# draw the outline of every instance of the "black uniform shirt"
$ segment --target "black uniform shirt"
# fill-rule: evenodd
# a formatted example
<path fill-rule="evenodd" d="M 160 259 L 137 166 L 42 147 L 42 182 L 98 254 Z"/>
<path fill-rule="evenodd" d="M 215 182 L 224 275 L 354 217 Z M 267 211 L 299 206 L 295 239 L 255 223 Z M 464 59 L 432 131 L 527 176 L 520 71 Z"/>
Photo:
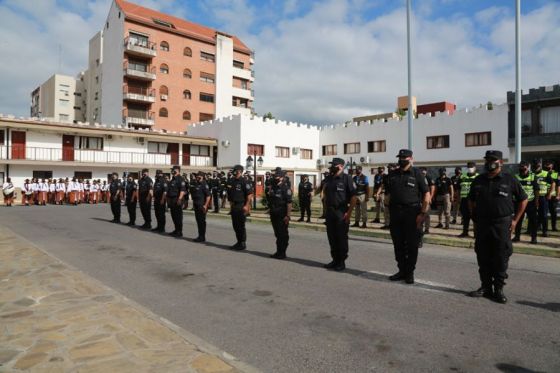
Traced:
<path fill-rule="evenodd" d="M 429 187 L 426 178 L 419 170 L 411 166 L 407 171 L 399 170 L 393 171 L 388 175 L 386 189 L 391 195 L 390 205 L 421 205 L 424 194 L 429 192 Z"/>
<path fill-rule="evenodd" d="M 109 186 L 110 195 L 114 198 L 117 194 L 118 192 L 122 190 L 123 186 L 121 181 L 117 179 L 112 181 L 111 182 Z"/>
<path fill-rule="evenodd" d="M 208 186 L 211 190 L 214 193 L 218 191 L 218 188 L 220 183 L 220 179 L 216 176 L 210 179 L 208 184 L 207 184 Z"/>
<path fill-rule="evenodd" d="M 451 182 L 452 187 L 453 185 L 454 193 L 455 193 L 459 192 L 460 188 L 460 181 L 461 175 L 457 176 L 458 175 L 455 175 L 450 178 Z"/>
<path fill-rule="evenodd" d="M 527 195 L 518 180 L 510 174 L 502 172 L 492 178 L 488 178 L 488 173 L 481 174 L 474 179 L 468 197 L 471 201 L 475 202 L 475 206 L 474 215 L 476 219 L 484 218 L 489 219 L 506 217 L 514 214 L 514 201 L 522 201 L 527 199 Z"/>
<path fill-rule="evenodd" d="M 236 204 L 244 204 L 248 201 L 248 196 L 253 194 L 253 185 L 249 180 L 244 177 L 240 177 L 239 179 L 233 178 L 230 181 L 228 188 L 228 200 Z"/>
<path fill-rule="evenodd" d="M 227 178 L 225 176 L 221 176 L 219 179 L 219 187 L 218 187 L 220 192 L 222 192 L 226 190 L 227 188 Z"/>
<path fill-rule="evenodd" d="M 324 188 L 327 208 L 333 208 L 336 210 L 346 210 L 352 197 L 356 195 L 356 189 L 351 177 L 348 174 L 342 173 L 338 175 L 332 175 L 326 178 Z"/>
<path fill-rule="evenodd" d="M 149 192 L 149 191 L 153 189 L 153 180 L 148 176 L 144 176 L 139 180 L 138 185 L 138 189 L 141 196 L 146 196 Z"/>
<path fill-rule="evenodd" d="M 186 183 L 182 176 L 178 175 L 172 178 L 169 182 L 168 187 L 168 192 L 167 196 L 170 198 L 178 198 L 181 192 L 186 192 Z"/>
<path fill-rule="evenodd" d="M 435 184 L 437 195 L 445 195 L 450 193 L 450 188 L 452 184 L 452 182 L 450 178 L 446 177 L 438 177 L 435 182 Z"/>
<path fill-rule="evenodd" d="M 163 177 L 157 177 L 153 187 L 154 191 L 154 197 L 158 200 L 162 198 L 163 194 L 168 192 L 168 186 Z"/>
<path fill-rule="evenodd" d="M 383 174 L 381 180 L 381 184 L 384 188 L 384 193 L 386 194 L 390 194 L 390 190 L 389 192 L 388 187 L 389 174 L 391 171 L 390 172 L 386 174 Z"/>
<path fill-rule="evenodd" d="M 195 181 L 190 184 L 190 191 L 191 197 L 193 201 L 194 206 L 199 207 L 204 205 L 208 196 L 210 196 L 210 189 L 206 181 L 202 180 L 201 182 Z"/>
<path fill-rule="evenodd" d="M 308 193 L 312 193 L 313 187 L 313 185 L 308 181 L 304 182 L 300 182 L 299 186 L 298 187 L 298 196 L 300 199 L 307 200 L 311 198 L 310 194 Z"/>
<path fill-rule="evenodd" d="M 268 200 L 270 204 L 270 215 L 286 215 L 287 211 L 287 204 L 292 203 L 293 201 L 292 191 L 291 188 L 287 183 L 283 182 L 279 184 L 272 182 L 270 187 L 267 192 Z"/>
<path fill-rule="evenodd" d="M 130 182 L 127 182 L 125 190 L 125 197 L 127 202 L 130 202 L 132 199 L 134 192 L 136 192 L 138 189 L 138 184 L 134 181 Z"/>

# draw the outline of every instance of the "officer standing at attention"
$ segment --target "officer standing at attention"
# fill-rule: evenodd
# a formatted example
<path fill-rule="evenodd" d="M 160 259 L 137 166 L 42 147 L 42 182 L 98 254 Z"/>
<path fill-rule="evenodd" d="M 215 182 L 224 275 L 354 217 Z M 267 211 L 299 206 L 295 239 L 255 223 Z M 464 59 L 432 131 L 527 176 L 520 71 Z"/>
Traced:
<path fill-rule="evenodd" d="M 190 185 L 190 192 L 193 204 L 198 231 L 198 235 L 194 240 L 194 242 L 205 242 L 206 226 L 206 217 L 211 199 L 211 195 L 210 188 L 206 182 L 204 172 L 200 171 L 197 174 L 196 178 Z"/>
<path fill-rule="evenodd" d="M 348 235 L 350 219 L 357 200 L 355 187 L 350 175 L 344 173 L 344 160 L 340 158 L 333 158 L 332 162 L 330 162 L 329 175 L 326 179 L 323 189 L 325 201 L 326 213 L 326 226 L 332 260 L 331 262 L 325 265 L 325 268 L 337 271 L 343 271 L 345 268 L 345 261 L 348 256 Z"/>
<path fill-rule="evenodd" d="M 551 231 L 557 231 L 557 209 L 558 203 L 557 194 L 558 180 L 559 176 L 558 172 L 554 170 L 553 161 L 548 160 L 544 162 L 544 169 L 549 172 L 552 181 L 550 189 L 550 193 L 551 197 L 548 201 L 548 206 L 550 215 L 551 223 Z"/>
<path fill-rule="evenodd" d="M 154 205 L 154 209 L 157 225 L 152 231 L 155 232 L 161 233 L 165 231 L 166 218 L 165 214 L 166 206 L 167 189 L 168 187 L 163 174 L 162 170 L 156 170 L 156 180 L 153 187 Z"/>
<path fill-rule="evenodd" d="M 467 162 L 467 175 L 461 175 L 459 186 L 460 196 L 461 199 L 460 208 L 462 219 L 463 230 L 459 237 L 469 237 L 468 230 L 469 232 L 469 224 L 471 219 L 468 198 L 469 193 L 471 185 L 475 178 L 479 175 L 476 171 L 476 164 L 473 162 Z"/>
<path fill-rule="evenodd" d="M 468 197 L 471 211 L 475 225 L 475 250 L 477 257 L 481 286 L 478 290 L 468 293 L 473 297 L 483 297 L 491 298 L 500 303 L 506 303 L 507 299 L 503 293 L 509 260 L 512 253 L 511 235 L 515 230 L 517 224 L 527 205 L 527 195 L 518 180 L 510 174 L 502 172 L 502 152 L 495 150 L 486 151 L 485 160 L 485 173 L 477 177 L 472 183 Z M 516 209 L 514 205 L 514 200 L 518 204 Z"/>
<path fill-rule="evenodd" d="M 129 215 L 129 222 L 126 224 L 129 226 L 134 226 L 135 224 L 137 203 L 138 197 L 138 187 L 137 183 L 133 179 L 133 177 L 129 174 L 127 178 L 127 181 L 125 189 L 125 205 L 127 206 L 127 210 Z"/>
<path fill-rule="evenodd" d="M 213 202 L 213 204 L 214 210 L 213 208 L 214 213 L 219 213 L 220 205 L 220 194 L 221 196 L 220 189 L 220 179 L 217 172 L 215 170 L 212 175 L 212 177 L 210 185 Z M 197 178 L 198 180 L 198 175 Z"/>
<path fill-rule="evenodd" d="M 313 195 L 313 185 L 309 182 L 309 178 L 307 174 L 304 174 L 300 183 L 298 187 L 298 195 L 300 211 L 301 216 L 298 222 L 304 221 L 305 214 L 307 214 L 307 218 L 306 222 L 310 224 L 311 210 L 311 202 Z"/>
<path fill-rule="evenodd" d="M 461 200 L 459 196 L 460 190 L 460 186 L 459 186 L 462 173 L 461 167 L 456 167 L 454 171 L 455 174 L 451 177 L 451 182 L 453 187 L 452 206 L 452 219 L 451 224 L 457 224 L 457 218 L 459 211 Z"/>
<path fill-rule="evenodd" d="M 435 191 L 436 201 L 438 204 L 438 217 L 439 221 L 436 228 L 440 228 L 449 229 L 450 220 L 450 216 L 451 206 L 453 202 L 454 194 L 453 186 L 450 178 L 447 177 L 445 168 L 439 168 L 439 176 L 434 183 L 435 187 Z M 442 223 L 444 215 L 445 217 L 445 227 Z"/>
<path fill-rule="evenodd" d="M 399 168 L 388 175 L 386 187 L 391 196 L 390 205 L 390 232 L 394 246 L 395 256 L 399 271 L 388 278 L 392 281 L 404 280 L 408 284 L 414 284 L 414 272 L 418 254 L 418 248 L 421 236 L 421 226 L 429 209 L 430 193 L 426 179 L 420 170 L 413 167 L 413 151 L 406 149 L 401 149 L 397 155 Z"/>
<path fill-rule="evenodd" d="M 144 220 L 144 224 L 140 227 L 143 229 L 151 229 L 151 204 L 153 196 L 153 181 L 149 175 L 149 170 L 145 168 L 142 171 L 142 176 L 138 184 L 138 189 L 140 208 Z"/>
<path fill-rule="evenodd" d="M 187 183 L 181 175 L 180 172 L 180 166 L 175 165 L 172 169 L 172 177 L 168 184 L 167 202 L 174 225 L 174 231 L 169 235 L 179 238 L 183 236 L 182 232 L 183 226 L 183 215 L 182 210 L 183 202 L 187 189 Z"/>
<path fill-rule="evenodd" d="M 264 189 L 264 198 L 266 202 L 266 206 L 269 206 L 269 202 L 268 197 L 269 192 L 272 185 L 272 179 L 270 170 L 265 172 Z"/>
<path fill-rule="evenodd" d="M 233 228 L 235 232 L 237 241 L 231 248 L 234 250 L 242 250 L 246 249 L 246 228 L 245 230 L 246 217 L 250 211 L 251 202 L 253 197 L 253 191 L 251 182 L 242 176 L 243 172 L 243 166 L 239 165 L 235 165 L 233 169 L 233 174 L 228 186 L 228 199 L 230 203 L 230 212 Z"/>
<path fill-rule="evenodd" d="M 356 190 L 357 202 L 356 200 L 355 222 L 352 227 L 359 227 L 360 217 L 362 221 L 361 228 L 366 228 L 367 216 L 367 203 L 369 200 L 370 193 L 369 186 L 369 178 L 362 173 L 362 166 L 356 166 L 355 175 L 353 178 Z"/>
<path fill-rule="evenodd" d="M 382 209 L 383 201 L 383 197 L 382 193 L 378 193 L 380 190 L 382 185 L 385 169 L 385 167 L 381 166 L 377 169 L 377 173 L 374 177 L 374 181 L 373 194 L 375 198 L 375 213 L 376 213 L 375 217 L 372 221 L 372 223 L 380 223 L 380 216 Z"/>
<path fill-rule="evenodd" d="M 548 204 L 552 196 L 552 191 L 555 187 L 555 183 L 552 179 L 550 172 L 543 170 L 541 160 L 535 158 L 532 169 L 540 189 L 538 201 L 538 209 L 537 211 L 539 224 L 542 230 L 542 237 L 548 237 L 548 218 L 547 216 L 549 211 Z"/>
<path fill-rule="evenodd" d="M 289 242 L 289 234 L 288 229 L 292 205 L 292 191 L 290 186 L 285 181 L 285 172 L 281 170 L 276 170 L 271 181 L 271 186 L 267 193 L 269 204 L 270 218 L 276 239 L 276 252 L 270 256 L 276 259 L 286 259 L 286 252 Z"/>
<path fill-rule="evenodd" d="M 528 202 L 524 213 L 520 217 L 515 229 L 515 235 L 511 242 L 519 242 L 520 238 L 521 230 L 525 214 L 528 216 L 528 230 L 531 236 L 531 244 L 537 244 L 537 235 L 538 227 L 537 212 L 539 196 L 539 186 L 533 173 L 529 171 L 529 164 L 526 160 L 519 163 L 519 173 L 515 176 L 521 185 L 527 195 L 527 200 Z"/>
<path fill-rule="evenodd" d="M 110 197 L 110 204 L 113 217 L 112 223 L 120 223 L 121 207 L 121 196 L 123 187 L 122 182 L 118 179 L 118 175 L 115 171 L 111 177 L 112 179 L 109 187 Z"/>

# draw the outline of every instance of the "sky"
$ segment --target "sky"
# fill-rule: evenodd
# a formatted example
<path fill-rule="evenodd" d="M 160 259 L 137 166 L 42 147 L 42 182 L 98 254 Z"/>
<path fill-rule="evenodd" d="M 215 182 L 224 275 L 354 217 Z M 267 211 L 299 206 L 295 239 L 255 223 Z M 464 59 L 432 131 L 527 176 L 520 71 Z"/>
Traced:
<path fill-rule="evenodd" d="M 270 112 L 279 119 L 312 124 L 342 123 L 354 117 L 394 111 L 398 96 L 407 95 L 406 0 L 137 0 L 133 2 L 202 24 L 239 37 L 255 52 L 255 110 L 260 115 Z M 497 105 L 506 101 L 506 92 L 515 89 L 515 0 L 412 0 L 412 74 L 413 92 L 419 104 L 449 100 L 461 108 L 475 107 L 490 101 Z M 74 76 L 87 65 L 88 40 L 104 25 L 111 0 L 0 0 L 0 113 L 29 116 L 30 92 L 56 72 Z M 560 83 L 560 0 L 521 0 L 522 74 L 521 86 L 523 90 Z"/>

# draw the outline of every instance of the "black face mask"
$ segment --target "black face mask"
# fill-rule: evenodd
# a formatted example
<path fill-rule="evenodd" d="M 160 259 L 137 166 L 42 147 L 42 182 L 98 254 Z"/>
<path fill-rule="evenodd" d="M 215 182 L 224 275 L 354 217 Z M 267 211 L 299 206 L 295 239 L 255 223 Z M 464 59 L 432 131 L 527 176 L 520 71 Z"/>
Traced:
<path fill-rule="evenodd" d="M 500 167 L 500 166 L 499 162 L 495 161 L 497 162 L 486 162 L 484 167 L 486 168 L 484 169 L 490 172 L 494 171 Z"/>
<path fill-rule="evenodd" d="M 528 168 L 519 168 L 520 175 L 521 174 L 526 174 L 528 170 Z"/>
<path fill-rule="evenodd" d="M 338 168 L 337 166 L 333 166 L 329 168 L 329 173 L 332 175 L 336 174 L 338 172 Z"/>
<path fill-rule="evenodd" d="M 403 168 L 409 165 L 410 164 L 410 160 L 404 159 L 399 159 L 398 161 L 398 165 L 402 168 Z"/>

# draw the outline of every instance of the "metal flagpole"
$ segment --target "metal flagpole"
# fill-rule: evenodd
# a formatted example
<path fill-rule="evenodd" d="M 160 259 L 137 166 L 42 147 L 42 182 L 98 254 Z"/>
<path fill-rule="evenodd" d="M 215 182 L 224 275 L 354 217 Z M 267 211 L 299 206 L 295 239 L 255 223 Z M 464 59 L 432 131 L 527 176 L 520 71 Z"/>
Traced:
<path fill-rule="evenodd" d="M 411 0 L 407 0 L 407 54 L 408 76 L 408 110 L 407 114 L 408 122 L 408 148 L 412 151 L 413 133 L 413 127 L 412 123 L 413 119 L 412 98 L 412 86 L 411 81 L 412 77 L 411 72 L 411 54 L 410 31 L 410 24 L 411 4 Z"/>
<path fill-rule="evenodd" d="M 520 53 L 521 55 L 520 44 L 520 0 L 516 0 L 516 14 L 515 31 L 516 53 L 516 67 L 515 71 L 516 79 L 515 111 L 515 162 L 518 163 L 521 161 L 521 141 L 522 143 L 521 134 L 521 91 L 520 87 L 521 71 L 521 60 Z"/>

